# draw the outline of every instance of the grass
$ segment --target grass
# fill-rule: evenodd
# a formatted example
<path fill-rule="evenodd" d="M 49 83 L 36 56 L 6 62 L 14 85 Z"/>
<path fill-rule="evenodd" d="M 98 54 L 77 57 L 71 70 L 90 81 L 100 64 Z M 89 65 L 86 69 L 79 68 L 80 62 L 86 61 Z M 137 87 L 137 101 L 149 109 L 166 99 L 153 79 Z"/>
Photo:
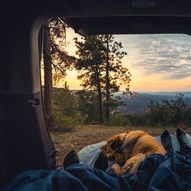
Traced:
<path fill-rule="evenodd" d="M 152 127 L 124 127 L 112 126 L 112 127 L 101 125 L 86 125 L 80 126 L 82 125 L 78 125 L 73 127 L 69 127 L 68 129 L 63 129 L 51 131 L 50 134 L 53 142 L 56 148 L 60 151 L 61 157 L 61 161 L 63 161 L 63 159 L 66 153 L 72 149 L 75 149 L 77 152 L 87 145 L 96 143 L 102 141 L 106 140 L 110 137 L 116 134 L 122 133 L 123 132 L 127 132 L 133 130 L 143 130 L 149 133 L 154 136 L 159 135 L 163 132 L 165 128 L 161 127 L 154 128 Z M 175 128 L 170 128 L 167 129 L 172 133 L 176 132 L 175 131 Z M 187 131 L 185 132 L 191 133 L 190 129 L 183 127 Z"/>

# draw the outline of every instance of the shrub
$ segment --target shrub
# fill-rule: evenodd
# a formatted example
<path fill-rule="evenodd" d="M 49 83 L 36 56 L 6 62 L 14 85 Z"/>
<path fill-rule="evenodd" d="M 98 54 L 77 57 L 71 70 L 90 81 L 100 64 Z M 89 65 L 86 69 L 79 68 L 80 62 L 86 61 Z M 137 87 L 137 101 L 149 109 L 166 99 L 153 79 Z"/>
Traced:
<path fill-rule="evenodd" d="M 126 116 L 124 115 L 116 114 L 118 115 L 111 115 L 109 119 L 109 120 L 106 121 L 105 124 L 111 126 L 124 126 L 128 125 L 128 120 Z"/>

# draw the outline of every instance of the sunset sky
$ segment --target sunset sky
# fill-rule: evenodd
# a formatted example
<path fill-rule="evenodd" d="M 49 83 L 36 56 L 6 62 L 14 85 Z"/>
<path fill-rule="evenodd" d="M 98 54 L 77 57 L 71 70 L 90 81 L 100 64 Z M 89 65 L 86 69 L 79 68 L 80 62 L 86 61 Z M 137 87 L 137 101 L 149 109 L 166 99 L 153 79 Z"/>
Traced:
<path fill-rule="evenodd" d="M 156 35 L 115 35 L 115 40 L 121 42 L 125 50 L 128 54 L 123 60 L 123 65 L 129 68 L 132 75 L 132 80 L 130 86 L 130 91 L 190 91 L 191 89 L 191 37 L 187 35 L 179 34 L 160 34 Z M 78 72 L 72 71 L 67 73 L 67 78 L 65 79 L 68 83 L 70 89 L 81 89 L 80 84 L 76 77 Z M 80 38 L 80 36 L 74 33 L 72 29 L 68 29 L 67 34 L 67 43 L 68 41 L 67 49 L 68 53 L 74 55 L 76 50 L 73 40 L 76 36 Z M 124 90 L 123 86 L 121 89 Z"/>

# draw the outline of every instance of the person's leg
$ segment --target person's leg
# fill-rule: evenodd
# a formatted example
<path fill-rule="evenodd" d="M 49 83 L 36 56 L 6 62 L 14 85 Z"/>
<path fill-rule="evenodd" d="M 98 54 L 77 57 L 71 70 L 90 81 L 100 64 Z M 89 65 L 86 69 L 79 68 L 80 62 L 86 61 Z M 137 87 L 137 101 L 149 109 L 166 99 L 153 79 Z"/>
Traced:
<path fill-rule="evenodd" d="M 66 154 L 63 164 L 63 167 L 64 169 L 67 168 L 67 167 L 80 162 L 79 159 L 79 157 L 75 150 L 72 150 Z M 108 160 L 106 155 L 105 152 L 102 151 L 102 153 L 101 151 L 95 162 L 94 167 L 95 168 L 105 171 L 106 171 L 106 170 L 108 166 Z"/>
<path fill-rule="evenodd" d="M 142 161 L 138 168 L 136 173 L 131 177 L 130 177 L 128 181 L 129 185 L 133 187 L 135 190 L 140 191 L 147 190 L 147 188 L 153 175 L 157 169 L 160 164 L 165 160 L 164 156 L 159 154 L 153 154 L 149 156 L 144 160 Z"/>
<path fill-rule="evenodd" d="M 105 171 L 106 171 L 106 170 L 108 166 L 108 160 L 107 156 L 104 151 L 101 151 L 98 157 L 95 162 L 94 167 L 95 168 Z"/>
<path fill-rule="evenodd" d="M 110 191 L 114 190 L 116 191 L 125 190 L 129 191 L 131 190 L 127 181 L 129 179 L 118 176 L 113 175 L 103 171 L 102 169 L 106 170 L 107 166 L 107 162 L 104 153 L 100 153 L 95 163 L 94 167 L 89 166 L 82 164 L 79 163 L 79 159 L 77 153 L 74 151 L 70 151 L 66 156 L 64 160 L 63 166 L 65 170 L 66 171 L 71 174 L 82 182 L 88 189 L 89 190 L 94 191 L 101 190 Z M 104 163 L 106 164 L 102 164 L 102 162 Z"/>
<path fill-rule="evenodd" d="M 68 168 L 67 167 L 80 162 L 79 159 L 79 158 L 75 150 L 71 150 L 71 151 L 67 153 L 64 159 L 63 166 L 64 169 Z"/>
<path fill-rule="evenodd" d="M 171 138 L 170 134 L 168 130 L 165 130 L 161 135 L 161 142 L 163 146 L 167 152 L 168 153 L 172 153 L 173 151 L 173 147 Z"/>
<path fill-rule="evenodd" d="M 189 143 L 186 136 L 186 133 L 183 129 L 177 128 L 176 132 L 176 136 L 180 146 L 180 151 L 183 152 L 188 153 L 188 152 L 190 153 L 191 151 L 191 147 L 190 149 Z"/>

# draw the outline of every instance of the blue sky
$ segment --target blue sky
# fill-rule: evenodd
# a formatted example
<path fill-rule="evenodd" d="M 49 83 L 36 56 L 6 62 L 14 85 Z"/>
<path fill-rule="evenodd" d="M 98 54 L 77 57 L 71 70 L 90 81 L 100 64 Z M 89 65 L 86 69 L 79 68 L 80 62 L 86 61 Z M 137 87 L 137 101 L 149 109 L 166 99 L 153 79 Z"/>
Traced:
<path fill-rule="evenodd" d="M 156 35 L 119 35 L 114 39 L 122 41 L 124 45 L 124 49 L 130 54 L 134 55 L 134 63 L 130 63 L 138 69 L 144 71 L 145 74 L 149 75 L 156 74 L 160 73 L 162 78 L 167 80 L 172 79 L 172 80 L 181 79 L 191 76 L 191 37 L 187 35 L 181 34 L 160 34 Z"/>

